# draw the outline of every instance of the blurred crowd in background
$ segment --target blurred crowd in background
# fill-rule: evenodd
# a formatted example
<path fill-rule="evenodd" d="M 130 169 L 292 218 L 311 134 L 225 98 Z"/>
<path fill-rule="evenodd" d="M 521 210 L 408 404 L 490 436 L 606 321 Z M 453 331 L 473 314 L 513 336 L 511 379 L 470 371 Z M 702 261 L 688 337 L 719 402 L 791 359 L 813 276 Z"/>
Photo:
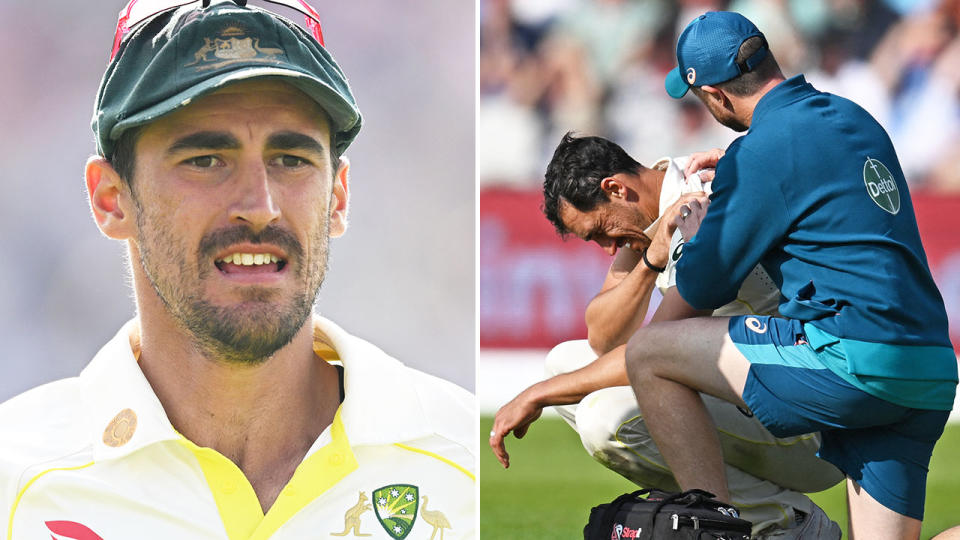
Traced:
<path fill-rule="evenodd" d="M 694 151 L 725 146 L 738 135 L 716 123 L 691 92 L 680 101 L 669 98 L 662 87 L 665 74 L 676 65 L 676 38 L 689 21 L 706 11 L 728 10 L 741 12 L 761 28 L 786 77 L 802 73 L 816 88 L 849 98 L 868 110 L 889 132 L 912 190 L 960 193 L 960 90 L 960 0 L 480 0 L 479 111 L 477 124 L 478 176 L 482 186 L 537 187 L 556 144 L 567 130 L 613 138 L 643 164 L 650 166 L 658 157 L 684 155 Z"/>

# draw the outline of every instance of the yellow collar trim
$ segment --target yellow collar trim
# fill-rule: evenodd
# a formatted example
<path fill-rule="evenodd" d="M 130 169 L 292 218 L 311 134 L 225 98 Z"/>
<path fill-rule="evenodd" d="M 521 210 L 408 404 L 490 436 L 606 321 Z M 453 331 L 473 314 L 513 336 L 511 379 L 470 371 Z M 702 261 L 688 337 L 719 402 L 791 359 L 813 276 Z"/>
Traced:
<path fill-rule="evenodd" d="M 230 540 L 258 540 L 267 539 L 298 512 L 357 468 L 358 464 L 350 446 L 341 419 L 341 409 L 337 409 L 331 428 L 331 442 L 310 455 L 301 463 L 268 512 L 264 515 L 258 499 L 251 485 L 240 469 L 230 460 L 213 449 L 198 446 L 181 435 L 180 442 L 194 454 L 205 476 Z"/>
<path fill-rule="evenodd" d="M 15 498 L 11 508 L 8 521 L 7 534 L 6 539 L 13 539 L 13 525 L 16 512 L 20 502 L 28 489 L 40 478 L 49 473 L 57 471 L 76 471 L 94 465 L 93 461 L 85 464 L 76 466 L 51 468 L 42 471 L 35 475 L 20 489 Z"/>
<path fill-rule="evenodd" d="M 468 476 L 472 481 L 476 481 L 475 475 L 467 469 L 461 466 L 455 462 L 436 453 L 404 444 L 400 443 L 394 443 L 394 446 L 413 452 L 423 454 L 438 460 L 458 470 Z"/>

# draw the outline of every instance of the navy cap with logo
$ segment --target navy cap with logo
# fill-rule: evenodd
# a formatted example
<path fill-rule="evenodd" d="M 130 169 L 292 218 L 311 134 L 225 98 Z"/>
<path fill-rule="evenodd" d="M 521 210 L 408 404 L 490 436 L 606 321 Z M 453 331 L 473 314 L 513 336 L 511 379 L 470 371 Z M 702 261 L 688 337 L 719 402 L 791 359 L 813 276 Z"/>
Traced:
<path fill-rule="evenodd" d="M 717 84 L 730 80 L 755 68 L 767 55 L 769 50 L 764 36 L 754 24 L 741 14 L 733 12 L 707 12 L 689 23 L 679 37 L 677 48 L 678 66 L 669 72 L 665 80 L 666 91 L 671 97 L 679 99 L 684 96 L 690 87 Z M 743 42 L 754 36 L 764 37 L 764 44 L 749 58 L 741 64 L 736 63 L 736 57 Z"/>
<path fill-rule="evenodd" d="M 337 152 L 342 153 L 355 138 L 361 127 L 361 116 L 345 76 L 331 55 L 314 37 L 292 22 L 272 12 L 252 6 L 242 6 L 230 1 L 209 3 L 200 1 L 165 11 L 132 28 L 119 44 L 101 82 L 97 95 L 92 126 L 96 135 L 99 154 L 110 160 L 117 141 L 125 130 L 149 123 L 186 105 L 198 98 L 234 82 L 256 78 L 276 78 L 288 82 L 316 101 L 330 117 Z"/>

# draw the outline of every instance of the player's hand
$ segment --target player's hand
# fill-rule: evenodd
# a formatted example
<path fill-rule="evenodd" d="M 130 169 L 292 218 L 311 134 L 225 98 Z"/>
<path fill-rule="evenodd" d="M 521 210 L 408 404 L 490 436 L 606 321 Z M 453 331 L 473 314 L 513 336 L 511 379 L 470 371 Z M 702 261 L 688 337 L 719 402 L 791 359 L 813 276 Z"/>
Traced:
<path fill-rule="evenodd" d="M 682 221 L 681 215 L 692 213 L 692 209 L 687 205 L 701 201 L 709 201 L 705 192 L 691 192 L 683 195 L 663 213 L 658 230 L 651 242 L 647 252 L 647 258 L 654 266 L 665 267 L 669 257 L 670 244 L 674 233 Z"/>
<path fill-rule="evenodd" d="M 703 169 L 711 169 L 716 167 L 717 163 L 725 154 L 725 150 L 720 148 L 716 148 L 711 150 L 691 154 L 684 172 L 685 177 L 689 176 Z M 701 174 L 702 181 L 708 181 L 705 175 Z M 712 174 L 709 179 L 712 180 Z"/>
<path fill-rule="evenodd" d="M 535 403 L 529 388 L 499 409 L 495 417 L 489 440 L 489 444 L 501 465 L 505 468 L 509 468 L 509 455 L 506 450 L 504 439 L 512 431 L 517 439 L 522 438 L 526 433 L 530 425 L 541 416 L 543 408 Z"/>
<path fill-rule="evenodd" d="M 706 214 L 709 203 L 709 198 L 704 195 L 703 197 L 698 197 L 680 206 L 678 213 L 674 218 L 674 222 L 679 229 L 685 241 L 692 239 L 698 230 L 701 223 Z"/>

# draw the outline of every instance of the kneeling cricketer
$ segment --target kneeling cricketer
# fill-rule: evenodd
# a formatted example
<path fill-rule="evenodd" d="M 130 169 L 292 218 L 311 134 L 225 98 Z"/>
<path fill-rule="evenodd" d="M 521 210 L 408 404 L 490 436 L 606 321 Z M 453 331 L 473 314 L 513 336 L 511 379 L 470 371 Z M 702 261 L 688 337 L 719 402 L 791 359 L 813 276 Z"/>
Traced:
<path fill-rule="evenodd" d="M 497 412 L 489 443 L 504 467 L 510 465 L 503 439 L 511 432 L 521 439 L 546 406 L 552 406 L 580 436 L 585 449 L 601 464 L 641 486 L 676 491 L 680 489 L 648 432 L 627 377 L 624 355 L 626 341 L 643 322 L 654 286 L 664 295 L 651 321 L 677 320 L 712 313 L 693 310 L 676 292 L 675 265 L 682 255 L 684 239 L 675 224 L 690 205 L 705 204 L 713 173 L 698 166 L 708 155 L 660 159 L 651 167 L 644 167 L 613 142 L 600 137 L 578 137 L 568 133 L 558 146 L 547 169 L 543 188 L 545 214 L 560 234 L 595 242 L 614 258 L 600 293 L 589 304 L 586 314 L 589 339 L 560 343 L 546 356 L 546 380 L 533 384 Z M 703 399 L 716 423 L 723 449 L 732 500 L 759 538 L 840 538 L 840 529 L 803 493 L 820 491 L 838 483 L 844 477 L 834 466 L 816 457 L 820 436 L 814 433 L 776 439 L 749 412 L 705 394 Z M 776 314 L 780 293 L 762 267 L 757 266 L 742 283 L 736 300 L 712 312 L 715 316 Z"/>

